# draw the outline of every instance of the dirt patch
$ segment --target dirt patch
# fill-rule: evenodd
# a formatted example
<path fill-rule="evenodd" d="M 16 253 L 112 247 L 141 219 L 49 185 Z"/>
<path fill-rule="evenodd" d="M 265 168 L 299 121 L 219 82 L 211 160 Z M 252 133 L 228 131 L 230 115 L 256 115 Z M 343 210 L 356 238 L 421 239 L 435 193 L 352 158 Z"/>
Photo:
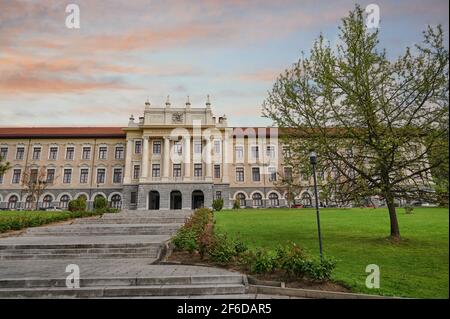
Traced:
<path fill-rule="evenodd" d="M 318 290 L 342 292 L 351 292 L 350 289 L 338 283 L 329 281 L 317 281 L 305 278 L 303 279 L 296 279 L 288 278 L 283 272 L 278 271 L 268 274 L 254 274 L 250 273 L 249 269 L 236 261 L 231 262 L 228 264 L 222 264 L 211 261 L 206 257 L 202 260 L 197 252 L 192 254 L 182 251 L 173 251 L 171 255 L 165 261 L 171 263 L 169 262 L 179 263 L 187 265 L 194 265 L 214 267 L 224 268 L 228 270 L 243 273 L 249 275 L 258 280 L 276 282 L 283 282 L 287 288 L 297 288 Z"/>

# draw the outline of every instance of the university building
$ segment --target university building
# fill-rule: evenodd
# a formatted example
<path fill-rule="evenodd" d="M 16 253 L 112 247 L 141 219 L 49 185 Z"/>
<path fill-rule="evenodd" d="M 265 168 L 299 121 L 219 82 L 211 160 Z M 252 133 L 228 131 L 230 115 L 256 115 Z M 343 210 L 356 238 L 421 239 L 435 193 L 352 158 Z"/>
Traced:
<path fill-rule="evenodd" d="M 24 173 L 34 179 L 44 171 L 46 187 L 37 200 L 39 208 L 56 207 L 66 208 L 70 200 L 84 196 L 90 207 L 97 196 L 104 196 L 112 207 L 135 210 L 160 209 L 188 209 L 211 206 L 214 199 L 223 198 L 225 207 L 232 207 L 235 201 L 239 201 L 241 207 L 280 207 L 288 205 L 284 195 L 276 184 L 279 171 L 290 175 L 290 168 L 282 165 L 283 149 L 278 140 L 278 130 L 274 128 L 244 128 L 228 127 L 226 116 L 214 117 L 209 100 L 203 108 L 193 108 L 188 100 L 184 107 L 173 107 L 168 100 L 164 107 L 153 106 L 146 102 L 143 116 L 136 119 L 131 115 L 127 127 L 70 127 L 0 128 L 0 156 L 12 166 L 0 179 L 0 209 L 28 209 L 33 201 L 23 184 Z M 306 205 L 311 205 L 312 193 L 306 189 L 297 198 Z"/>

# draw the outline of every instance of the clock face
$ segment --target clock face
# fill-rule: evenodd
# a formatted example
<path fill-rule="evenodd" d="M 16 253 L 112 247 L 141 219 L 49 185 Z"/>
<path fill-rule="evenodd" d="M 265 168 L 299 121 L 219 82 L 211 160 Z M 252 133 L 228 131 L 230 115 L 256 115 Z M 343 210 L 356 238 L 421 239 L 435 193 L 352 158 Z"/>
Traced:
<path fill-rule="evenodd" d="M 183 122 L 183 114 L 181 113 L 173 113 L 172 116 L 172 121 L 175 123 L 179 123 Z"/>

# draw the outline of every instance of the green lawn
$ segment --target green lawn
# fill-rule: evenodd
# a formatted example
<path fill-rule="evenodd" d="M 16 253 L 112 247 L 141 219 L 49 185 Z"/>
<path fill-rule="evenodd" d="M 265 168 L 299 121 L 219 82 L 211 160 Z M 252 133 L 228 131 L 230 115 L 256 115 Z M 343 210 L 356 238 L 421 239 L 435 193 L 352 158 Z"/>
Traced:
<path fill-rule="evenodd" d="M 400 244 L 394 244 L 387 240 L 389 232 L 389 221 L 387 209 L 356 208 L 352 209 L 321 209 L 321 218 L 323 246 L 325 255 L 334 257 L 339 260 L 333 278 L 344 283 L 355 291 L 375 294 L 429 298 L 448 298 L 449 281 L 449 213 L 448 209 L 434 208 L 415 208 L 413 214 L 405 214 L 403 209 L 398 209 L 398 215 L 400 230 L 403 240 Z M 251 247 L 262 247 L 273 248 L 282 243 L 293 241 L 307 249 L 310 253 L 319 255 L 315 209 L 242 209 L 234 211 L 223 211 L 215 214 L 217 231 L 239 237 Z M 365 267 L 369 264 L 377 264 L 380 268 L 380 289 L 366 289 L 365 284 Z"/>

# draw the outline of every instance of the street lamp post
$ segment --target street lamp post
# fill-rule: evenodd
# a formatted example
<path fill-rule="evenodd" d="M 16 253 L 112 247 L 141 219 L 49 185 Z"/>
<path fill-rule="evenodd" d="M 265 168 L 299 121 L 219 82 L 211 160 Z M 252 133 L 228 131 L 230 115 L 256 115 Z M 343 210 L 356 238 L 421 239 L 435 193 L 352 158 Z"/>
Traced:
<path fill-rule="evenodd" d="M 320 256 L 322 262 L 323 260 L 322 239 L 321 237 L 320 216 L 319 204 L 318 191 L 317 181 L 316 170 L 317 159 L 317 155 L 314 151 L 310 153 L 310 162 L 312 166 L 313 171 L 314 187 L 315 198 L 316 214 L 318 230 L 319 247 L 320 251 Z"/>

